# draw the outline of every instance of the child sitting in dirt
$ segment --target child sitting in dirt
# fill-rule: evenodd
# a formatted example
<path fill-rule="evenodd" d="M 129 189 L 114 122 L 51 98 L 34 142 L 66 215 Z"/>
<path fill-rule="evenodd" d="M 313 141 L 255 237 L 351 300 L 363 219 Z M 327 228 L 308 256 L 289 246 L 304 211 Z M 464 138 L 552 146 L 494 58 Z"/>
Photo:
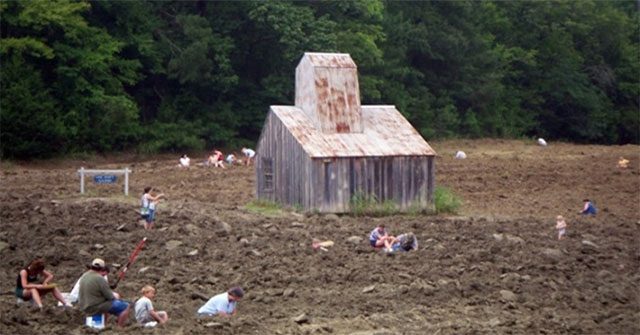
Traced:
<path fill-rule="evenodd" d="M 154 327 L 157 323 L 162 324 L 167 322 L 169 318 L 167 312 L 163 311 L 155 311 L 152 301 L 156 294 L 155 288 L 149 285 L 145 285 L 141 290 L 142 297 L 137 300 L 134 307 L 135 313 L 135 317 L 138 323 L 146 327 Z"/>
<path fill-rule="evenodd" d="M 41 297 L 51 292 L 57 300 L 64 306 L 69 306 L 55 284 L 50 284 L 50 283 L 54 276 L 51 272 L 45 270 L 45 264 L 43 259 L 35 259 L 29 263 L 29 265 L 20 271 L 17 280 L 15 294 L 18 299 L 26 301 L 31 300 L 40 308 L 43 308 Z"/>
<path fill-rule="evenodd" d="M 597 212 L 597 209 L 589 199 L 583 199 L 584 203 L 583 210 L 579 213 L 583 215 L 588 215 L 595 216 Z"/>
<path fill-rule="evenodd" d="M 391 252 L 392 248 L 391 247 L 396 240 L 395 237 L 391 236 L 386 232 L 384 224 L 380 224 L 372 230 L 369 236 L 370 245 L 374 248 L 377 249 L 384 247 L 386 251 Z"/>
<path fill-rule="evenodd" d="M 566 231 L 566 227 L 567 225 L 565 220 L 562 215 L 558 215 L 556 221 L 556 228 L 558 231 L 558 240 L 560 240 L 564 239 Z"/>

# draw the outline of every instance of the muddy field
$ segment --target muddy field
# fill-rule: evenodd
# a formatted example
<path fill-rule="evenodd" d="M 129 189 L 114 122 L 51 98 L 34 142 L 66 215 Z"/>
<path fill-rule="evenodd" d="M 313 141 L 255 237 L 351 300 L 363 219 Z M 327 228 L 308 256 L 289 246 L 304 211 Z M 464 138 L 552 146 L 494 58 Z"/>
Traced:
<path fill-rule="evenodd" d="M 154 329 L 141 329 L 133 323 L 124 329 L 115 329 L 113 319 L 103 333 L 184 334 L 445 334 L 492 333 L 515 334 L 640 334 L 640 183 L 638 146 L 585 146 L 557 143 L 544 147 L 521 141 L 484 140 L 431 142 L 437 153 L 437 185 L 447 187 L 465 201 L 458 215 L 400 215 L 378 218 L 309 214 L 286 210 L 260 212 L 246 206 L 253 198 L 255 178 L 251 167 L 177 169 L 177 157 L 125 157 L 97 158 L 85 161 L 3 162 L 0 187 L 0 257 L 1 275 L 0 334 L 81 334 L 94 332 L 84 327 L 80 311 L 56 307 L 52 296 L 45 297 L 45 310 L 39 311 L 25 303 L 16 307 L 13 292 L 18 271 L 33 257 L 44 256 L 59 285 L 67 292 L 93 257 L 103 257 L 109 264 L 123 265 L 137 242 L 147 236 L 147 245 L 117 290 L 128 300 L 136 301 L 140 287 L 149 283 L 159 290 L 154 306 L 169 313 L 170 323 Z M 419 251 L 391 256 L 372 251 L 366 241 L 368 233 L 378 222 L 384 222 L 392 233 L 415 232 L 420 242 Z M 234 285 L 244 286 L 246 293 L 233 319 L 196 320 L 195 312 L 208 298 Z M 122 185 L 97 185 L 88 179 L 86 196 L 79 196 L 79 179 L 75 172 L 79 168 L 132 168 L 130 197 L 122 195 Z M 158 188 L 168 196 L 158 209 L 157 231 L 146 232 L 137 223 L 138 198 L 147 184 Z M 600 212 L 594 219 L 577 216 L 584 198 L 594 199 Z M 554 217 L 561 214 L 568 218 L 568 239 L 556 241 Z M 328 252 L 315 251 L 310 247 L 312 238 L 333 240 L 336 244 Z M 624 170 L 615 168 L 620 155 L 631 160 L 631 168 Z M 453 160 L 455 150 L 465 150 L 467 160 Z M 346 241 L 353 236 L 362 237 L 360 243 Z"/>

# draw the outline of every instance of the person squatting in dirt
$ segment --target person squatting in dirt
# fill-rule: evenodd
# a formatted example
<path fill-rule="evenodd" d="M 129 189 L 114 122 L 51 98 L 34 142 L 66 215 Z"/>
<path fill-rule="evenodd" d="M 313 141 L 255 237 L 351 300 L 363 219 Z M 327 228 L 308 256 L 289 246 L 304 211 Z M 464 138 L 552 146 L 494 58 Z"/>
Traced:
<path fill-rule="evenodd" d="M 162 193 L 158 194 L 154 196 L 151 192 L 153 187 L 145 187 L 144 192 L 141 198 L 141 208 L 140 212 L 141 216 L 144 221 L 144 229 L 147 230 L 153 229 L 155 222 L 155 216 L 156 208 L 157 204 L 161 198 L 166 196 Z"/>
<path fill-rule="evenodd" d="M 595 216 L 597 212 L 597 209 L 589 199 L 584 199 L 583 201 L 584 203 L 582 211 L 578 212 L 583 215 L 588 215 Z"/>
<path fill-rule="evenodd" d="M 407 252 L 413 250 L 418 250 L 418 240 L 412 232 L 408 233 L 402 234 L 397 236 L 395 241 L 391 247 L 393 252 L 402 251 Z"/>
<path fill-rule="evenodd" d="M 218 315 L 225 316 L 231 316 L 236 314 L 236 309 L 237 303 L 244 295 L 244 290 L 240 287 L 234 287 L 225 292 L 217 295 L 209 299 L 203 306 L 198 309 L 197 314 L 200 317 L 209 317 Z"/>
<path fill-rule="evenodd" d="M 81 276 L 76 282 L 73 287 L 70 293 L 66 295 L 67 302 L 73 304 L 77 304 L 79 299 L 80 283 Z M 99 271 L 104 280 L 108 283 L 108 276 L 110 269 L 106 264 L 105 267 Z M 115 298 L 117 299 L 121 298 L 119 294 L 115 292 L 112 292 Z M 87 266 L 88 272 L 90 268 L 90 265 Z M 65 295 L 65 293 L 62 294 Z"/>
<path fill-rule="evenodd" d="M 184 168 L 189 168 L 190 166 L 190 158 L 185 154 L 181 156 L 179 160 L 179 167 Z"/>
<path fill-rule="evenodd" d="M 556 219 L 556 229 L 558 232 L 558 240 L 563 240 L 565 237 L 567 224 L 563 216 L 562 215 L 558 215 Z"/>
<path fill-rule="evenodd" d="M 157 311 L 154 309 L 152 301 L 156 295 L 156 291 L 154 287 L 146 284 L 141 290 L 142 297 L 137 300 L 134 307 L 135 317 L 138 323 L 146 327 L 152 327 L 159 323 L 160 324 L 165 324 L 169 319 L 167 311 Z"/>
<path fill-rule="evenodd" d="M 396 242 L 396 237 L 389 235 L 385 229 L 385 225 L 380 223 L 377 227 L 372 230 L 369 236 L 370 245 L 374 248 L 377 249 L 384 247 L 386 252 L 391 252 L 393 243 Z"/>
<path fill-rule="evenodd" d="M 226 161 L 228 165 L 233 165 L 237 163 L 237 161 L 236 156 L 232 153 L 228 155 L 227 156 L 225 160 Z"/>
<path fill-rule="evenodd" d="M 250 165 L 255 156 L 255 151 L 249 148 L 243 147 L 241 150 L 245 157 L 245 165 Z"/>
<path fill-rule="evenodd" d="M 105 272 L 106 266 L 104 260 L 97 258 L 92 261 L 89 271 L 85 272 L 80 279 L 79 286 L 79 295 L 78 306 L 81 311 L 88 315 L 103 314 L 108 313 L 117 316 L 117 325 L 121 327 L 125 326 L 129 315 L 130 308 L 129 303 L 116 298 L 103 276 Z"/>
<path fill-rule="evenodd" d="M 50 282 L 54 278 L 53 274 L 45 269 L 45 263 L 43 259 L 34 259 L 23 269 L 19 273 L 16 285 L 15 294 L 17 298 L 27 301 L 32 300 L 39 308 L 43 308 L 41 297 L 51 292 L 57 300 L 65 306 L 69 306 L 61 293 L 55 285 Z"/>

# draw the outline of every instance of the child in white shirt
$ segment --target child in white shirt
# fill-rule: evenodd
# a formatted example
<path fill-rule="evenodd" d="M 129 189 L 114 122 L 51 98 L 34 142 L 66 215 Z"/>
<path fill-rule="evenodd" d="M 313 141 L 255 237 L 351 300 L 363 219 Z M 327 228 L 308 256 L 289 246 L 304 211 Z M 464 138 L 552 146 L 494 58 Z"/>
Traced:
<path fill-rule="evenodd" d="M 155 311 L 152 301 L 156 294 L 156 290 L 152 286 L 148 285 L 142 288 L 141 293 L 143 296 L 136 301 L 134 309 L 135 309 L 135 317 L 138 323 L 146 327 L 150 327 L 154 326 L 158 323 L 163 324 L 167 322 L 169 318 L 167 312 L 163 311 Z"/>

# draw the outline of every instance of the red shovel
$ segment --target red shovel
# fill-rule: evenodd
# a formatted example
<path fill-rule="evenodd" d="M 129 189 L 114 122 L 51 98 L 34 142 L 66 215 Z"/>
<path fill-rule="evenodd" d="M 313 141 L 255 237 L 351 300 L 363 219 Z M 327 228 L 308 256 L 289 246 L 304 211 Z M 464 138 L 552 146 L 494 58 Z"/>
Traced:
<path fill-rule="evenodd" d="M 130 256 L 127 264 L 119 271 L 118 276 L 114 284 L 111 285 L 111 289 L 115 289 L 120 281 L 121 280 L 123 279 L 127 271 L 132 264 L 133 264 L 139 253 L 142 249 L 147 239 L 145 236 L 138 244 Z"/>

